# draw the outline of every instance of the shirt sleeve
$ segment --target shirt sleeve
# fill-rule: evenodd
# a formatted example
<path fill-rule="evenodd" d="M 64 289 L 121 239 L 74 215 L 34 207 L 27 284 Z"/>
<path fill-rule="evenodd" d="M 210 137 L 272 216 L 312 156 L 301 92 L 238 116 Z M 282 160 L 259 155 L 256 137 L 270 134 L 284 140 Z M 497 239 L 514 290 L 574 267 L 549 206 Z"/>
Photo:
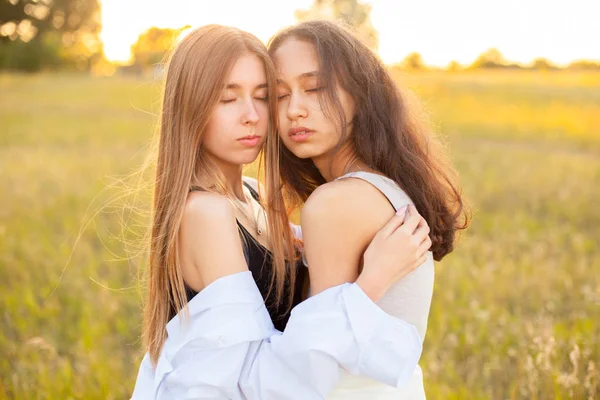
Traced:
<path fill-rule="evenodd" d="M 290 223 L 290 227 L 295 238 L 301 240 L 303 240 L 302 229 L 300 225 L 295 225 L 297 224 Z"/>
<path fill-rule="evenodd" d="M 335 386 L 339 378 L 340 368 L 398 387 L 408 382 L 416 367 L 421 353 L 421 340 L 415 327 L 386 313 L 368 298 L 358 285 L 349 283 L 330 288 L 306 300 L 294 308 L 284 333 L 275 330 L 250 272 L 244 272 L 219 279 L 199 293 L 189 304 L 189 321 L 183 326 L 176 316 L 167 327 L 169 336 L 154 370 L 147 356 L 143 359 L 133 395 L 133 399 L 262 399 L 323 399 Z"/>

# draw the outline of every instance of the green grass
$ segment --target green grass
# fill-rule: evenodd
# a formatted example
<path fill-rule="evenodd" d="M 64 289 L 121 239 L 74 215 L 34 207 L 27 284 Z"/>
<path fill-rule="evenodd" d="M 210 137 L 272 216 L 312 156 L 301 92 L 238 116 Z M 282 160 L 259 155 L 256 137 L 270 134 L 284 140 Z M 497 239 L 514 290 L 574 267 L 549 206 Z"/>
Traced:
<path fill-rule="evenodd" d="M 430 111 L 432 121 L 445 136 L 473 210 L 473 225 L 459 240 L 456 251 L 437 266 L 436 287 L 422 362 L 429 399 L 600 399 L 600 387 L 600 219 L 600 74 L 492 72 L 451 73 L 398 74 L 399 83 L 419 94 Z M 127 261 L 124 246 L 116 237 L 122 225 L 113 207 L 96 217 L 75 246 L 75 240 L 91 209 L 116 193 L 103 191 L 113 177 L 129 174 L 140 165 L 154 128 L 158 99 L 158 85 L 124 77 L 95 78 L 73 75 L 0 75 L 0 364 L 0 398 L 76 399 L 125 398 L 131 393 L 140 357 L 140 295 L 137 282 L 138 258 Z"/>

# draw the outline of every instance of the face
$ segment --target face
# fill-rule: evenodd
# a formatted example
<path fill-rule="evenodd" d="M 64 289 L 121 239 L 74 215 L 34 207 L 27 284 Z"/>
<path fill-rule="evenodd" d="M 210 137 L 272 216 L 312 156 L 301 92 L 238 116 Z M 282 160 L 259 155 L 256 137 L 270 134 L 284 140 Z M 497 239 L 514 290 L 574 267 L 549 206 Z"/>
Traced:
<path fill-rule="evenodd" d="M 239 58 L 233 67 L 224 84 L 219 102 L 214 108 L 203 139 L 203 146 L 221 163 L 239 165 L 253 162 L 257 157 L 266 138 L 268 123 L 268 116 L 267 81 L 263 62 L 254 54 L 249 53 Z"/>
<path fill-rule="evenodd" d="M 325 83 L 319 75 L 319 62 L 315 47 L 310 43 L 291 38 L 283 42 L 273 55 L 278 74 L 278 105 L 279 133 L 284 144 L 293 154 L 300 158 L 311 158 L 315 159 L 327 155 L 339 142 L 341 135 L 341 127 L 335 116 L 326 116 L 319 100 L 319 92 L 323 90 Z M 352 120 L 354 109 L 351 96 L 336 83 L 336 92 L 341 104 L 347 122 Z"/>

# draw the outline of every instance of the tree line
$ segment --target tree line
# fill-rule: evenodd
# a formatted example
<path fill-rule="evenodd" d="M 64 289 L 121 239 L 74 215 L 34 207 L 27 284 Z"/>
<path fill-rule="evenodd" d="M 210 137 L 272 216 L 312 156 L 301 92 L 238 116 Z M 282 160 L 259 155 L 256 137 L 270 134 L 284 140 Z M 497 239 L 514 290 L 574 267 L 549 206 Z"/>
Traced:
<path fill-rule="evenodd" d="M 88 71 L 98 64 L 107 63 L 99 36 L 101 25 L 99 0 L 0 0 L 0 70 L 37 71 L 47 69 L 67 69 Z M 309 9 L 296 11 L 295 16 L 298 21 L 314 19 L 329 19 L 341 21 L 356 32 L 371 49 L 378 50 L 378 35 L 370 20 L 371 6 L 356 0 L 315 0 Z M 176 29 L 168 29 L 153 27 L 142 33 L 131 49 L 131 65 L 122 69 L 139 72 L 152 68 L 160 68 L 166 55 L 176 40 L 189 26 Z M 576 61 L 565 67 L 559 67 L 547 59 L 538 57 L 529 66 L 507 61 L 498 49 L 485 50 L 472 64 L 462 65 L 455 61 L 450 62 L 444 69 L 451 71 L 474 69 L 519 69 L 552 70 L 565 68 L 577 70 L 600 70 L 600 63 L 589 61 Z M 431 70 L 418 52 L 410 53 L 402 62 L 391 67 L 406 70 Z"/>

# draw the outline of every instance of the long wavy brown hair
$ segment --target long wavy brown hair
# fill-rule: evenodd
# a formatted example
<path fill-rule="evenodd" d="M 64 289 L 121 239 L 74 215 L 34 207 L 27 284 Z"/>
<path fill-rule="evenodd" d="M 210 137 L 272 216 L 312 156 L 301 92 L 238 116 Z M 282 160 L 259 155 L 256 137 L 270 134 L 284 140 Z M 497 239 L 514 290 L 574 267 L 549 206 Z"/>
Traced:
<path fill-rule="evenodd" d="M 272 238 L 273 273 L 270 287 L 275 288 L 277 304 L 286 301 L 290 304 L 294 294 L 295 268 L 288 268 L 286 261 L 295 260 L 293 240 L 282 198 L 279 192 L 280 183 L 279 172 L 276 100 L 276 77 L 273 63 L 263 43 L 253 35 L 235 28 L 213 25 L 208 25 L 193 31 L 184 37 L 175 47 L 169 57 L 160 118 L 160 127 L 157 150 L 150 241 L 149 265 L 146 278 L 148 290 L 144 310 L 143 337 L 152 360 L 155 364 L 167 337 L 166 324 L 180 311 L 186 312 L 187 301 L 178 247 L 178 235 L 188 194 L 192 185 L 228 196 L 222 175 L 202 146 L 202 138 L 212 112 L 219 100 L 228 75 L 238 59 L 244 54 L 251 53 L 256 55 L 263 61 L 267 79 L 270 115 L 269 128 L 265 144 L 269 155 L 265 163 L 263 159 L 266 194 L 263 203 L 267 211 L 269 233 Z M 281 299 L 286 281 L 290 290 L 288 299 Z"/>
<path fill-rule="evenodd" d="M 313 44 L 319 60 L 319 70 L 325 89 L 320 92 L 320 103 L 327 116 L 337 120 L 342 130 L 338 150 L 345 144 L 349 143 L 355 152 L 356 157 L 371 168 L 394 180 L 414 202 L 417 209 L 430 226 L 434 259 L 438 261 L 453 250 L 456 231 L 468 227 L 469 220 L 457 182 L 457 175 L 440 143 L 430 131 L 416 103 L 409 103 L 380 59 L 348 29 L 336 23 L 325 21 L 310 21 L 293 26 L 282 31 L 272 38 L 268 45 L 271 57 L 285 41 L 292 38 Z M 283 189 L 288 193 L 292 202 L 296 205 L 305 201 L 318 186 L 326 182 L 311 159 L 300 159 L 280 144 L 281 161 L 280 166 Z M 335 93 L 337 83 L 353 98 L 355 113 L 351 121 L 346 121 L 340 101 Z"/>

